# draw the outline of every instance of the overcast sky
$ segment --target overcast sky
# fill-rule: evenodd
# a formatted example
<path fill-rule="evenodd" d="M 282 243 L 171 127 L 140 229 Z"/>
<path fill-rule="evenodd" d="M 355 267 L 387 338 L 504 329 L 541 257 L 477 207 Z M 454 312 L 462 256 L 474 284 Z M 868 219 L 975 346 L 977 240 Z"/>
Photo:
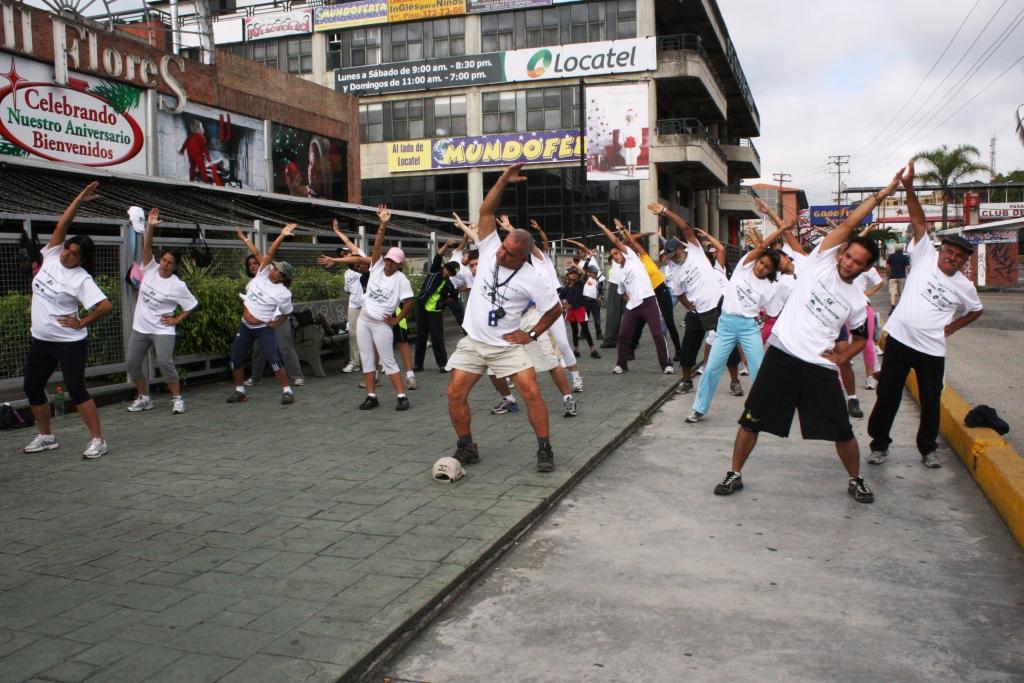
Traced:
<path fill-rule="evenodd" d="M 996 137 L 996 171 L 1005 172 L 1024 167 L 1024 147 L 1014 133 L 1014 111 L 1024 103 L 1024 58 L 997 80 L 998 76 L 1024 54 L 1024 0 L 861 0 L 857 2 L 718 0 L 760 113 L 762 137 L 753 140 L 761 156 L 763 178 L 769 183 L 774 172 L 792 173 L 792 184 L 805 189 L 812 204 L 831 203 L 837 180 L 825 172 L 828 155 L 851 154 L 845 185 L 883 185 L 912 154 L 941 145 L 974 144 L 988 163 L 990 139 Z M 962 23 L 963 27 L 929 76 L 925 77 Z M 910 97 L 910 103 L 886 129 L 895 114 Z M 963 110 L 946 120 L 955 110 L 978 94 Z M 983 66 L 976 62 L 990 53 Z"/>

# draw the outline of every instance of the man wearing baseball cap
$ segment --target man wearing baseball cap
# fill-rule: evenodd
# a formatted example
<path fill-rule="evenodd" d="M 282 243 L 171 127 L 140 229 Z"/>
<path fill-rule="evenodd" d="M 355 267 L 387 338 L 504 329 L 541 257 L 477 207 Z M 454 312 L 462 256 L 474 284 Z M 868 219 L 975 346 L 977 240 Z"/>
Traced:
<path fill-rule="evenodd" d="M 890 432 L 901 401 L 906 378 L 911 368 L 915 371 L 920 394 L 921 416 L 916 441 L 924 466 L 937 469 L 941 464 L 936 454 L 940 415 L 940 398 L 943 386 L 946 337 L 977 319 L 982 314 L 982 304 L 974 286 L 960 271 L 974 250 L 974 246 L 960 235 L 945 236 L 938 251 L 931 243 L 924 213 L 913 186 L 913 161 L 902 180 L 907 196 L 907 203 L 914 234 L 907 251 L 914 264 L 907 278 L 900 301 L 886 325 L 888 338 L 877 389 L 877 399 L 869 419 L 868 432 L 872 439 L 869 464 L 880 465 L 888 458 L 891 441 Z"/>

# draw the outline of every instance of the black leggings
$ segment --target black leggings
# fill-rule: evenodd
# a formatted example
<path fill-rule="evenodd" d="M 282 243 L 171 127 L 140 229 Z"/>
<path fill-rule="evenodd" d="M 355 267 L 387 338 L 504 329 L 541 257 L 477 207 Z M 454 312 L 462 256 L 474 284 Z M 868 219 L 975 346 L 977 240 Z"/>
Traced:
<path fill-rule="evenodd" d="M 679 333 L 674 321 L 673 309 L 674 301 L 670 291 L 666 284 L 663 283 L 654 289 L 657 302 L 663 321 L 664 321 L 673 344 L 674 352 L 678 354 L 680 351 L 680 340 Z M 631 349 L 636 350 L 643 331 L 643 326 L 638 326 L 631 341 Z"/>
<path fill-rule="evenodd" d="M 48 401 L 46 386 L 59 364 L 63 377 L 63 382 L 73 402 L 77 405 L 88 401 L 92 398 L 86 387 L 85 377 L 88 349 L 88 339 L 70 342 L 45 341 L 32 338 L 25 362 L 23 388 L 30 405 L 34 406 L 45 405 Z"/>
<path fill-rule="evenodd" d="M 570 326 L 572 331 L 574 349 L 577 348 L 579 344 L 580 328 L 582 325 L 582 335 L 584 339 L 590 347 L 594 347 L 593 339 L 590 332 L 588 323 L 585 321 L 582 323 L 570 322 Z"/>

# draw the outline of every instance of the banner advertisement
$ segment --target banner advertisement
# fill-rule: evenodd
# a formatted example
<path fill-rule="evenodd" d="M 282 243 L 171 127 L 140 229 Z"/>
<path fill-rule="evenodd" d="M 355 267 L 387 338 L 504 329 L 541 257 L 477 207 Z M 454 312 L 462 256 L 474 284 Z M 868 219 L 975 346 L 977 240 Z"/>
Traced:
<path fill-rule="evenodd" d="M 466 10 L 468 14 L 479 13 L 498 12 L 522 9 L 547 7 L 554 4 L 553 0 L 467 0 L 467 8 Z"/>
<path fill-rule="evenodd" d="M 581 136 L 577 129 L 484 135 L 480 136 L 416 140 L 389 143 L 388 170 L 393 173 L 400 172 L 490 166 L 503 166 L 515 163 L 551 163 L 579 161 L 581 157 Z"/>
<path fill-rule="evenodd" d="M 655 70 L 657 66 L 654 37 L 635 40 L 610 41 L 430 59 L 335 69 L 335 89 L 347 94 L 379 94 L 493 84 Z"/>
<path fill-rule="evenodd" d="M 979 220 L 1003 220 L 1024 217 L 1024 202 L 1016 202 L 1012 203 L 982 203 L 979 208 Z"/>
<path fill-rule="evenodd" d="M 273 191 L 298 196 L 347 201 L 347 184 L 346 145 L 344 141 L 331 139 L 305 131 L 274 123 L 271 129 L 272 141 Z"/>
<path fill-rule="evenodd" d="M 313 29 L 313 22 L 312 15 L 309 9 L 304 9 L 293 11 L 247 17 L 245 21 L 245 39 L 249 41 L 311 33 Z"/>
<path fill-rule="evenodd" d="M 587 86 L 586 92 L 587 181 L 600 181 L 649 178 L 649 130 L 648 85 L 643 83 L 625 85 Z"/>
<path fill-rule="evenodd" d="M 264 138 L 263 125 L 261 120 L 189 102 L 183 114 L 173 115 L 163 111 L 158 114 L 159 176 L 168 178 L 261 191 L 267 190 L 266 166 L 263 162 Z"/>
<path fill-rule="evenodd" d="M 52 66 L 0 53 L 0 69 L 6 69 L 6 73 L 0 73 L 0 156 L 34 157 L 50 161 L 72 163 L 145 175 L 147 171 L 144 134 L 141 126 L 144 119 L 141 88 L 79 74 L 69 74 L 68 85 L 54 83 Z"/>
<path fill-rule="evenodd" d="M 501 52 L 475 55 L 429 59 L 359 67 L 344 68 L 335 70 L 335 90 L 351 95 L 393 93 L 398 92 L 449 88 L 505 82 Z"/>
<path fill-rule="evenodd" d="M 429 19 L 466 14 L 466 0 L 389 0 L 388 15 L 388 22 L 399 22 Z"/>
<path fill-rule="evenodd" d="M 811 224 L 815 226 L 828 226 L 827 219 L 837 223 L 843 222 L 856 206 L 851 204 L 843 206 L 829 205 L 809 206 Z M 872 216 L 870 214 L 861 221 L 860 225 L 867 225 L 873 221 Z"/>
<path fill-rule="evenodd" d="M 358 0 L 354 2 L 322 6 L 313 8 L 313 31 L 330 31 L 380 23 L 386 23 L 388 19 L 388 5 L 386 0 Z"/>
<path fill-rule="evenodd" d="M 970 231 L 965 231 L 962 235 L 968 242 L 974 245 L 979 245 L 984 243 L 1015 244 L 1018 242 L 1018 234 L 1017 230 L 998 230 L 982 231 L 972 230 Z"/>

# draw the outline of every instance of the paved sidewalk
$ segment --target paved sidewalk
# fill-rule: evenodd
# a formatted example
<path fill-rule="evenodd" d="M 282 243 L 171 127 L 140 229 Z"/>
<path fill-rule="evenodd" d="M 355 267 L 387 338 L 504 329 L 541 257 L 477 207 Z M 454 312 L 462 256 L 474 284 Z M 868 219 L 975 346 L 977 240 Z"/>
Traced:
<path fill-rule="evenodd" d="M 847 495 L 844 471 L 830 444 L 764 436 L 744 470 L 745 489 L 729 497 L 714 496 L 712 490 L 728 468 L 741 400 L 723 396 L 720 388 L 708 420 L 698 425 L 680 424 L 692 405 L 690 396 L 669 401 L 648 426 L 607 458 L 553 509 L 548 516 L 384 669 L 393 676 L 414 681 L 649 682 L 847 682 L 1023 681 L 1024 671 L 1019 635 L 1024 629 L 1024 554 L 951 449 L 940 447 L 943 469 L 923 468 L 913 444 L 919 411 L 909 394 L 897 419 L 892 461 L 877 467 L 863 464 L 863 474 L 876 493 L 877 503 L 862 506 Z M 865 420 L 853 420 L 862 449 L 866 442 Z M 858 392 L 867 411 L 874 402 L 873 391 Z"/>
<path fill-rule="evenodd" d="M 586 388 L 577 419 L 564 419 L 550 378 L 541 377 L 542 392 L 549 398 L 557 471 L 545 475 L 534 471 L 536 443 L 524 412 L 498 417 L 487 413 L 498 397 L 484 380 L 473 393 L 474 431 L 484 460 L 462 481 L 450 486 L 431 481 L 430 465 L 455 447 L 445 399 L 446 376 L 430 371 L 418 375 L 422 389 L 411 393 L 412 411 L 396 414 L 390 387 L 381 390 L 382 408 L 370 413 L 355 410 L 364 395 L 351 375 L 309 379 L 293 406 L 282 406 L 272 379 L 252 390 L 247 405 L 225 405 L 228 383 L 187 391 L 188 413 L 173 417 L 165 395 L 151 412 L 128 415 L 123 404 L 100 409 L 111 453 L 97 461 L 82 461 L 86 432 L 75 414 L 55 421 L 61 448 L 32 456 L 21 452 L 30 430 L 0 433 L 0 681 L 66 681 L 333 681 L 373 652 L 452 583 L 660 398 L 679 377 L 658 374 L 646 344 L 628 375 L 613 377 L 611 349 L 600 360 L 582 359 Z"/>

